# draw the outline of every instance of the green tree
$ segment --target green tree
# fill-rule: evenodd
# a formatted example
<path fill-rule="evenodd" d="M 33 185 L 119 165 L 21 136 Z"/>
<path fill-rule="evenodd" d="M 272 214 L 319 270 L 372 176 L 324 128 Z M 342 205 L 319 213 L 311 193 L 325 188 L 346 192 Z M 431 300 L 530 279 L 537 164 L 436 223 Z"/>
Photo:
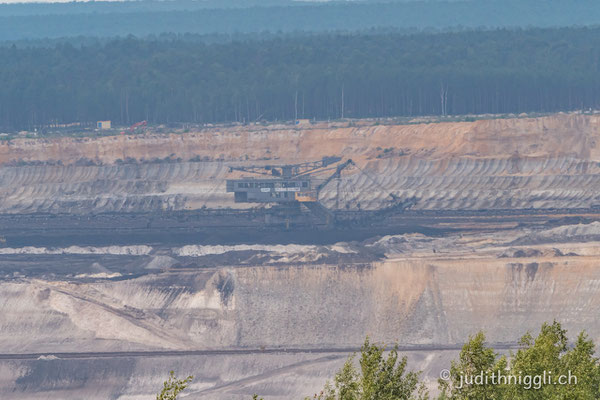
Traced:
<path fill-rule="evenodd" d="M 534 338 L 529 334 L 524 335 L 520 342 L 522 348 L 518 350 L 512 361 L 511 376 L 545 377 L 546 382 L 526 382 L 522 384 L 510 386 L 510 398 L 522 400 L 552 399 L 569 400 L 588 400 L 600 398 L 599 394 L 600 386 L 600 366 L 597 359 L 594 355 L 595 349 L 594 344 L 584 332 L 579 335 L 573 348 L 569 349 L 567 333 L 558 322 L 555 321 L 551 324 L 544 324 L 538 336 Z M 563 384 L 556 384 L 559 378 L 564 380 Z"/>
<path fill-rule="evenodd" d="M 600 398 L 600 362 L 594 355 L 595 345 L 584 332 L 579 335 L 573 347 L 569 349 L 567 331 L 556 321 L 551 324 L 543 324 L 537 338 L 527 332 L 519 341 L 520 349 L 508 359 L 504 356 L 499 356 L 492 348 L 485 345 L 485 335 L 481 332 L 470 338 L 463 348 L 457 361 L 451 362 L 449 380 L 439 380 L 440 396 L 438 400 L 477 400 L 481 399 L 498 400 L 591 400 Z M 478 376 L 488 377 L 488 381 L 478 382 L 472 380 Z"/>
<path fill-rule="evenodd" d="M 600 366 L 599 359 L 594 356 L 595 352 L 595 346 L 592 340 L 588 338 L 586 333 L 582 332 L 578 337 L 574 347 L 566 353 L 563 359 L 563 374 L 569 375 L 569 373 L 573 376 L 577 377 L 577 385 L 566 385 L 562 387 L 566 398 L 574 400 L 591 400 L 600 398 Z"/>
<path fill-rule="evenodd" d="M 494 349 L 485 345 L 485 334 L 481 331 L 474 336 L 470 337 L 468 341 L 463 347 L 460 353 L 458 361 L 451 361 L 449 379 L 440 379 L 439 383 L 441 394 L 439 399 L 468 400 L 486 400 L 499 399 L 503 398 L 504 389 L 501 385 L 493 384 L 489 379 L 493 374 L 497 375 L 505 370 L 507 362 L 505 357 L 499 357 Z M 482 377 L 481 381 L 476 383 L 477 377 Z M 487 381 L 483 377 L 489 377 Z"/>
<path fill-rule="evenodd" d="M 156 400 L 176 400 L 179 393 L 186 389 L 193 378 L 193 376 L 189 376 L 183 379 L 178 379 L 175 375 L 174 371 L 170 371 L 169 378 L 164 382 L 162 391 L 156 396 Z"/>
<path fill-rule="evenodd" d="M 531 382 L 524 381 L 523 384 L 511 384 L 509 390 L 512 398 L 527 400 L 562 398 L 557 396 L 557 392 L 561 391 L 561 387 L 549 385 L 541 385 L 532 378 L 546 375 L 559 376 L 562 372 L 561 357 L 567 350 L 568 341 L 567 333 L 557 321 L 550 324 L 544 323 L 538 336 L 534 338 L 531 334 L 527 333 L 521 339 L 519 343 L 521 347 L 512 359 L 510 375 L 527 377 Z"/>
<path fill-rule="evenodd" d="M 400 358 L 396 346 L 391 350 L 387 356 L 385 347 L 374 344 L 367 337 L 361 349 L 360 358 L 358 362 L 359 368 L 355 367 L 355 356 L 351 355 L 335 376 L 333 385 L 327 383 L 323 391 L 313 397 L 322 400 L 423 400 L 428 399 L 428 394 L 424 386 L 420 381 L 420 372 L 407 371 L 407 357 Z"/>

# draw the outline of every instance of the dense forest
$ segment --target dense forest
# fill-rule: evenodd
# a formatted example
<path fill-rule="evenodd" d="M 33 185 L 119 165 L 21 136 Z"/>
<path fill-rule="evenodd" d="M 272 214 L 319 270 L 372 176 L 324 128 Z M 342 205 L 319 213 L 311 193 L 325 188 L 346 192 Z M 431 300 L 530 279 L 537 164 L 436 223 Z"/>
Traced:
<path fill-rule="evenodd" d="M 293 0 L 124 0 L 122 1 L 86 1 L 52 2 L 25 2 L 0 4 L 0 16 L 50 15 L 74 15 L 90 13 L 123 13 L 146 12 L 154 12 L 180 10 L 221 9 L 249 8 L 259 6 L 266 7 L 311 4 Z"/>
<path fill-rule="evenodd" d="M 467 0 L 450 2 L 446 1 L 359 1 L 297 2 L 289 0 L 241 0 L 209 1 L 175 0 L 170 1 L 82 2 L 45 5 L 41 4 L 0 5 L 0 41 L 42 38 L 55 38 L 81 35 L 107 37 L 134 35 L 141 36 L 166 32 L 207 34 L 212 33 L 228 33 L 318 31 L 352 31 L 386 27 L 398 29 L 441 30 L 487 27 L 549 27 L 594 25 L 600 23 L 600 2 L 593 0 L 566 1 L 562 0 Z"/>
<path fill-rule="evenodd" d="M 107 119 L 121 125 L 143 120 L 153 123 L 187 122 L 204 123 L 231 121 L 291 120 L 297 117 L 321 119 L 429 115 L 540 112 L 595 108 L 600 106 L 600 28 L 562 28 L 550 29 L 474 31 L 438 34 L 319 34 L 300 36 L 280 36 L 265 40 L 238 40 L 210 44 L 189 38 L 156 40 L 128 38 L 87 45 L 58 44 L 54 47 L 0 47 L 0 129 L 6 131 L 37 128 L 54 123 L 86 122 Z"/>

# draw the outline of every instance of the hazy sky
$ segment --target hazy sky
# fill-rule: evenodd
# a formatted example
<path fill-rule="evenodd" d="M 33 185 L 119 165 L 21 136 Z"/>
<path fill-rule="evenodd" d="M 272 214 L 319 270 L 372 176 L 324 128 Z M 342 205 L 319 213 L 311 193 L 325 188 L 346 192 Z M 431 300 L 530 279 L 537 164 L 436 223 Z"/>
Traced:
<path fill-rule="evenodd" d="M 31 1 L 25 0 L 0 0 L 0 4 L 6 4 L 29 3 L 65 3 L 72 2 L 75 0 L 29 0 Z M 299 0 L 306 2 L 324 2 L 331 1 L 333 0 Z M 94 0 L 78 0 L 75 2 L 83 2 L 92 1 Z M 100 1 L 125 1 L 123 0 L 97 0 Z M 355 0 L 346 0 L 349 1 L 357 1 Z M 414 1 L 419 1 L 417 0 L 411 0 Z"/>
<path fill-rule="evenodd" d="M 24 0 L 0 0 L 0 4 L 6 4 L 29 3 L 63 3 L 74 2 L 74 0 L 30 0 L 32 1 Z M 329 0 L 301 0 L 304 1 L 320 2 L 327 1 L 331 1 Z M 92 1 L 94 0 L 78 0 L 75 2 L 83 2 Z M 100 1 L 125 1 L 123 0 L 97 0 Z"/>
<path fill-rule="evenodd" d="M 64 3 L 73 2 L 73 0 L 36 0 L 32 1 L 12 0 L 0 0 L 0 4 L 7 4 L 28 3 Z M 120 1 L 118 0 L 101 0 L 104 1 Z M 82 1 L 77 1 L 80 2 Z"/>

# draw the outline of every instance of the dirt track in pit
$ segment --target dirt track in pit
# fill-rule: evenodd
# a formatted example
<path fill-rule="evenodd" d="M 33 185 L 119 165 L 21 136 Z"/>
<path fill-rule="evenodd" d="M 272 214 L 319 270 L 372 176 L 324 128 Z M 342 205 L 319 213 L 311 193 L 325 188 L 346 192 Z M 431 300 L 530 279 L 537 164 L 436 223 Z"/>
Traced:
<path fill-rule="evenodd" d="M 102 358 L 142 358 L 199 356 L 232 355 L 273 354 L 299 354 L 306 353 L 310 354 L 331 353 L 336 353 L 351 354 L 360 351 L 360 347 L 331 347 L 327 348 L 276 348 L 232 349 L 199 350 L 179 351 L 153 351 L 111 352 L 76 352 L 62 353 L 58 352 L 50 353 L 28 353 L 0 354 L 0 360 L 35 360 L 41 357 L 55 357 L 59 359 L 79 359 Z M 430 345 L 398 346 L 398 350 L 402 352 L 461 350 L 464 344 L 456 344 L 454 345 Z M 497 343 L 487 344 L 495 349 L 500 350 L 509 350 L 519 348 L 518 343 Z"/>

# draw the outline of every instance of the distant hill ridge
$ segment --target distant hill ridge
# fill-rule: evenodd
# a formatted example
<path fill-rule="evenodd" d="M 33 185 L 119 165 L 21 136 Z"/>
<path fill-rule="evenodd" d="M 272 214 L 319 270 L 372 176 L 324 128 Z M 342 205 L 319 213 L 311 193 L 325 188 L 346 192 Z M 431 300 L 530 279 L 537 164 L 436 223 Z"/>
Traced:
<path fill-rule="evenodd" d="M 411 29 L 437 29 L 441 30 L 486 27 L 543 27 L 600 25 L 600 2 L 589 0 L 567 2 L 559 0 L 540 1 L 534 0 L 447 1 L 403 1 L 381 2 L 372 1 L 298 2 L 290 0 L 231 0 L 223 2 L 211 1 L 176 0 L 172 1 L 101 2 L 41 4 L 0 4 L 0 41 L 11 40 L 76 36 L 124 36 L 130 34 L 141 36 L 166 32 L 207 34 L 218 33 L 277 31 L 289 32 L 300 31 L 351 31 L 378 28 Z"/>

